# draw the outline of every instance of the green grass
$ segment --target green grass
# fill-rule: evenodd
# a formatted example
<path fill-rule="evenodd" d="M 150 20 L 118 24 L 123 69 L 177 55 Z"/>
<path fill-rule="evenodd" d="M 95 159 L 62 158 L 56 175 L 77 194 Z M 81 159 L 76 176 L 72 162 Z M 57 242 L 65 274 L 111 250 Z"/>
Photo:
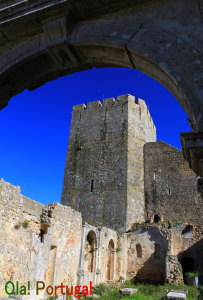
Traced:
<path fill-rule="evenodd" d="M 135 299 L 133 300 L 159 300 L 163 299 L 164 296 L 166 296 L 167 292 L 171 290 L 187 290 L 188 292 L 187 296 L 187 300 L 194 300 L 198 299 L 198 295 L 199 295 L 197 287 L 193 287 L 187 286 L 183 284 L 182 285 L 172 284 L 158 285 L 146 283 L 133 284 L 132 282 L 128 281 L 125 282 L 122 287 L 126 287 L 137 288 L 138 292 L 131 296 L 124 296 L 120 294 L 119 293 L 119 288 L 110 288 L 108 285 L 102 284 L 94 288 L 94 294 L 100 295 L 100 299 L 103 300 L 114 300 L 118 299 L 129 300 Z M 95 299 L 93 298 L 91 297 L 91 299 Z M 84 298 L 79 298 L 82 299 Z"/>

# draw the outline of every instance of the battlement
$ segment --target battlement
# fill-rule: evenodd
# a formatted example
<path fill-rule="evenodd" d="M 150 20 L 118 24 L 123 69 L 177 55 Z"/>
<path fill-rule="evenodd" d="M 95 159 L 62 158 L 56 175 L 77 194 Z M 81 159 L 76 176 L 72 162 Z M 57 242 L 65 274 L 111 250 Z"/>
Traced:
<path fill-rule="evenodd" d="M 135 96 L 128 94 L 124 94 L 126 95 L 121 95 L 119 96 L 115 99 L 114 97 L 101 100 L 93 101 L 94 102 L 89 102 L 86 104 L 81 104 L 73 106 L 73 111 L 81 112 L 87 109 L 93 109 L 111 107 L 114 105 L 123 105 L 127 103 L 128 102 L 134 103 L 139 105 L 144 106 L 143 103 L 145 103 L 145 101 L 140 99 L 135 99 Z M 146 107 L 146 104 L 145 105 Z"/>
<path fill-rule="evenodd" d="M 90 112 L 96 111 L 95 112 L 106 110 L 112 110 L 115 108 L 120 108 L 123 110 L 124 106 L 128 103 L 133 109 L 133 105 L 136 110 L 139 114 L 140 117 L 144 117 L 147 121 L 147 118 L 151 123 L 152 121 L 154 128 L 155 126 L 151 117 L 145 101 L 130 94 L 126 94 L 124 95 L 119 95 L 121 96 L 117 96 L 116 100 L 114 97 L 101 100 L 93 101 L 94 102 L 89 102 L 86 104 L 81 104 L 73 106 L 73 116 L 81 118 L 83 114 Z"/>

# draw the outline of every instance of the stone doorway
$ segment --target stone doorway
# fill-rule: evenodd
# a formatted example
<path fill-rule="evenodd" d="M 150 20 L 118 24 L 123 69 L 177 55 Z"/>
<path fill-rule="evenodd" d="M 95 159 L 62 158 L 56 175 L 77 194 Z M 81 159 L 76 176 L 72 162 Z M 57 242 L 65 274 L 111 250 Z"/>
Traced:
<path fill-rule="evenodd" d="M 186 280 L 187 275 L 185 275 L 189 272 L 194 272 L 195 268 L 195 262 L 193 258 L 191 257 L 183 257 L 181 261 L 182 268 L 183 274 L 184 283 L 187 283 Z"/>

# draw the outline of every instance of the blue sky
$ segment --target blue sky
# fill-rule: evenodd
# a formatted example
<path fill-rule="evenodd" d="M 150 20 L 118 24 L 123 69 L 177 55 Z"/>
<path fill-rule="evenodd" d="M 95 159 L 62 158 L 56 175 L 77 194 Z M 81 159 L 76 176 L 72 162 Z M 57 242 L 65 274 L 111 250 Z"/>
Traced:
<path fill-rule="evenodd" d="M 180 143 L 180 132 L 191 131 L 186 119 L 187 116 L 175 98 L 161 85 L 156 81 L 136 70 L 117 68 L 105 68 L 103 69 L 94 69 L 66 76 L 48 83 L 32 92 L 26 91 L 12 98 L 7 107 L 0 111 L 1 140 L 0 157 L 0 177 L 14 185 L 20 186 L 22 194 L 42 203 L 60 202 L 63 177 L 70 125 L 72 105 L 74 105 L 116 96 L 126 94 L 132 94 L 145 100 L 149 108 L 152 117 L 157 128 L 157 139 L 164 141 L 176 147 L 181 148 Z"/>

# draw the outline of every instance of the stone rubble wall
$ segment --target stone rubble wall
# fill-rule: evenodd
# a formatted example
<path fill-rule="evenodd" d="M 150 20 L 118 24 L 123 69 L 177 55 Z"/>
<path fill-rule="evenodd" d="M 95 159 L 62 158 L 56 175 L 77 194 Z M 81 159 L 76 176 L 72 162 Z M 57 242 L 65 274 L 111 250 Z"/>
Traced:
<path fill-rule="evenodd" d="M 128 280 L 148 280 L 160 282 L 164 282 L 165 278 L 165 260 L 167 249 L 167 242 L 166 238 L 163 234 L 158 228 L 154 227 L 148 228 L 143 225 L 143 227 L 127 234 L 127 270 L 126 276 Z M 141 252 L 136 251 L 138 246 L 141 250 Z"/>
<path fill-rule="evenodd" d="M 47 284 L 59 285 L 62 281 L 65 284 L 77 284 L 77 274 L 79 263 L 81 242 L 82 226 L 81 214 L 73 210 L 69 207 L 65 207 L 58 203 L 51 204 L 50 207 L 54 210 L 50 222 L 50 226 L 47 230 L 47 234 L 44 234 L 44 242 L 41 242 L 40 235 L 40 227 L 41 229 L 40 217 L 45 206 L 30 199 L 20 194 L 20 188 L 12 185 L 0 179 L 0 227 L 1 231 L 0 242 L 0 295 L 5 295 L 4 284 L 10 280 L 14 282 L 19 281 L 19 284 L 27 284 L 28 279 L 31 283 L 31 292 L 35 293 L 35 281 L 43 281 Z M 50 261 L 51 253 L 52 249 L 56 249 L 55 261 Z"/>
<path fill-rule="evenodd" d="M 197 223 L 202 223 L 203 202 L 202 201 L 201 194 L 197 192 L 197 181 L 196 176 L 193 171 L 189 168 L 188 164 L 183 157 L 182 151 L 161 141 L 153 143 L 147 143 L 144 147 L 145 175 L 145 188 L 146 210 L 146 219 L 153 219 L 154 214 L 158 214 L 161 219 L 166 221 L 167 220 L 174 221 L 187 220 L 189 223 L 191 219 Z"/>

